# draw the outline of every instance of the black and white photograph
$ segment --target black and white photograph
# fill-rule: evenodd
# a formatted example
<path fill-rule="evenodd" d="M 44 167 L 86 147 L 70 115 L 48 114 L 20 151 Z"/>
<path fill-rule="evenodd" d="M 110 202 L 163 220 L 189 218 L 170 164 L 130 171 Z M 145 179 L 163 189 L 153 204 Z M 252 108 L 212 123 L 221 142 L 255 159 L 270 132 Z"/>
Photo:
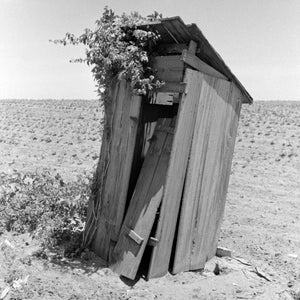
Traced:
<path fill-rule="evenodd" d="M 294 0 L 127 0 L 0 0 L 0 300 L 194 300 L 227 300 L 244 299 L 267 300 L 300 300 L 300 0 Z"/>

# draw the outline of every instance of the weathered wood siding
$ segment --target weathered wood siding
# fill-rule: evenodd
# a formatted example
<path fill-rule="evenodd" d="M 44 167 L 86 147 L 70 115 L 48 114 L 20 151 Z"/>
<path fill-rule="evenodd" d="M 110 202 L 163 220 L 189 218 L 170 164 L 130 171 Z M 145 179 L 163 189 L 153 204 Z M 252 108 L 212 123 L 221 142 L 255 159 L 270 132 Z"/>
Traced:
<path fill-rule="evenodd" d="M 159 119 L 151 141 L 149 150 L 148 151 L 139 176 L 134 193 L 129 206 L 121 231 L 120 236 L 114 251 L 114 255 L 115 263 L 111 266 L 117 273 L 131 279 L 135 278 L 139 266 L 146 247 L 155 218 L 158 207 L 160 205 L 163 194 L 172 145 L 174 128 L 175 124 L 174 120 L 169 118 Z"/>
<path fill-rule="evenodd" d="M 175 56 L 171 55 L 172 56 L 157 56 L 152 59 L 151 64 L 153 69 L 156 70 L 158 78 L 166 82 L 176 82 L 178 83 L 182 81 L 184 72 L 184 63 L 180 58 L 180 56 L 176 55 Z"/>
<path fill-rule="evenodd" d="M 199 269 L 204 267 L 206 261 L 215 255 L 219 231 L 224 209 L 237 128 L 241 105 L 241 94 L 234 84 L 227 81 L 206 75 L 203 76 L 202 87 L 197 114 L 192 147 L 183 197 L 177 237 L 176 248 L 172 272 L 177 273 L 183 271 Z"/>
<path fill-rule="evenodd" d="M 202 79 L 203 75 L 199 72 L 187 68 L 184 80 L 187 84 L 186 93 L 182 95 L 178 112 L 177 122 L 175 132 L 168 172 L 167 173 L 166 184 L 163 197 L 157 229 L 155 237 L 158 241 L 157 245 L 153 249 L 148 276 L 150 278 L 162 276 L 168 272 L 172 247 L 181 199 L 191 146 L 199 97 L 201 90 Z"/>
<path fill-rule="evenodd" d="M 111 164 L 108 164 L 99 211 L 97 230 L 93 244 L 94 251 L 105 260 L 109 261 L 116 272 L 131 279 L 135 278 L 151 234 L 154 241 L 149 265 L 148 278 L 163 276 L 171 269 L 172 273 L 203 268 L 206 261 L 215 255 L 220 226 L 223 215 L 238 122 L 243 95 L 234 83 L 187 68 L 184 77 L 185 91 L 181 96 L 177 117 L 171 109 L 165 106 L 168 116 L 148 119 L 151 131 L 142 135 L 144 140 L 140 155 L 145 157 L 129 206 L 126 208 L 129 181 L 132 165 L 141 107 L 141 98 L 132 96 L 129 85 L 122 81 L 116 85 L 113 98 L 114 103 L 112 123 L 112 141 L 104 147 L 109 147 Z M 151 136 L 150 144 L 146 137 Z M 127 211 L 124 219 L 125 208 Z"/>
<path fill-rule="evenodd" d="M 109 262 L 109 256 L 118 237 L 121 225 L 123 220 L 128 188 L 131 169 L 136 139 L 138 120 L 140 114 L 141 102 L 141 97 L 132 95 L 130 84 L 125 81 L 118 81 L 113 88 L 112 104 L 111 129 L 111 142 L 105 145 L 109 148 L 109 162 L 107 166 L 105 179 L 102 185 L 103 193 L 99 194 L 97 201 L 100 201 L 99 206 L 97 229 L 93 242 L 92 247 L 99 256 Z"/>

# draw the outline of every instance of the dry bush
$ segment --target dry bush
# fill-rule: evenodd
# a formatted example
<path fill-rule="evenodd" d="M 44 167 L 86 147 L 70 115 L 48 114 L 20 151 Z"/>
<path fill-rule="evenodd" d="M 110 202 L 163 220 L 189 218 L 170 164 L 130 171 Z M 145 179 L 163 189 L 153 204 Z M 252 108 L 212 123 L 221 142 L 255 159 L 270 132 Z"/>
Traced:
<path fill-rule="evenodd" d="M 65 183 L 60 175 L 52 176 L 49 171 L 44 170 L 40 173 L 15 173 L 8 175 L 4 173 L 0 174 L 0 233 L 6 231 L 13 231 L 19 233 L 30 232 L 34 237 L 39 239 L 44 247 L 47 248 L 64 245 L 65 250 L 65 255 L 69 255 L 73 254 L 79 249 L 84 228 L 87 208 L 88 199 L 90 194 L 91 178 L 78 177 L 76 181 Z"/>

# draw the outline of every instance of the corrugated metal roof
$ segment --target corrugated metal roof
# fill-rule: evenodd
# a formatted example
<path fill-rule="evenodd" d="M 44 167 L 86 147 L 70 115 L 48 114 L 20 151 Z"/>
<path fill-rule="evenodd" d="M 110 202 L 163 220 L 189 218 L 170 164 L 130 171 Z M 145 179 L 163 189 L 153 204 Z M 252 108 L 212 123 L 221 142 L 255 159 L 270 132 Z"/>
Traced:
<path fill-rule="evenodd" d="M 201 52 L 196 55 L 205 62 L 223 74 L 228 78 L 235 83 L 245 97 L 244 102 L 248 103 L 252 103 L 253 99 L 242 84 L 240 82 L 225 63 L 221 57 L 208 41 L 203 34 L 196 24 L 186 25 L 180 17 L 174 17 L 170 18 L 166 18 L 150 23 L 144 26 L 150 27 L 151 31 L 155 31 L 159 33 L 164 44 L 179 43 L 177 44 L 184 43 L 188 44 L 192 40 L 198 43 Z"/>

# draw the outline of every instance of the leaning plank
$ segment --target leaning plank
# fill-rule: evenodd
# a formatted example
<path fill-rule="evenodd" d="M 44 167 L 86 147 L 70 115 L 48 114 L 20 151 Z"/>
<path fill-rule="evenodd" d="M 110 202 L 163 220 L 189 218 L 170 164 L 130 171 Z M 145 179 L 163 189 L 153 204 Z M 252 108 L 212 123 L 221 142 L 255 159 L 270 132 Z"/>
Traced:
<path fill-rule="evenodd" d="M 181 59 L 188 65 L 205 74 L 213 76 L 221 79 L 228 80 L 228 78 L 218 71 L 209 65 L 204 62 L 192 53 L 187 50 L 183 50 Z"/>
<path fill-rule="evenodd" d="M 195 114 L 201 89 L 202 76 L 199 72 L 187 69 L 185 76 L 185 81 L 187 84 L 187 93 L 183 95 L 180 103 L 173 145 L 167 177 L 165 190 L 163 199 L 155 238 L 159 240 L 157 246 L 153 249 L 148 276 L 150 278 L 162 276 L 168 272 L 171 252 L 176 225 L 185 176 L 191 144 L 195 120 Z"/>
<path fill-rule="evenodd" d="M 121 81 L 116 84 L 114 94 L 112 101 L 116 104 L 112 121 L 112 139 L 108 147 L 110 147 L 110 158 L 104 183 L 102 188 L 104 191 L 102 194 L 102 199 L 97 200 L 101 202 L 100 204 L 96 235 L 92 246 L 96 253 L 104 260 L 109 261 L 109 255 L 111 251 L 113 241 L 117 239 L 123 217 L 126 201 L 132 162 L 134 151 L 141 104 L 141 97 L 134 96 L 131 91 L 130 86 L 127 82 Z"/>
<path fill-rule="evenodd" d="M 228 100 L 226 120 L 224 126 L 224 133 L 223 154 L 224 152 L 223 159 L 222 180 L 219 187 L 216 204 L 214 211 L 217 215 L 212 219 L 216 221 L 210 226 L 213 230 L 211 235 L 212 237 L 212 243 L 210 243 L 210 248 L 209 250 L 210 256 L 216 253 L 218 238 L 223 217 L 225 206 L 226 198 L 231 170 L 232 162 L 237 131 L 243 95 L 241 93 L 234 83 L 232 83 L 231 88 L 231 95 Z"/>
<path fill-rule="evenodd" d="M 211 118 L 212 125 L 210 131 L 207 132 L 208 140 L 207 154 L 205 160 L 205 164 L 202 176 L 201 192 L 199 197 L 196 220 L 195 221 L 197 225 L 194 229 L 192 245 L 193 245 L 190 263 L 190 269 L 196 269 L 203 268 L 206 261 L 215 255 L 215 251 L 211 251 L 211 247 L 215 242 L 215 238 L 216 224 L 220 221 L 218 220 L 222 215 L 221 208 L 224 207 L 226 195 L 220 194 L 220 190 L 224 178 L 224 174 L 223 170 L 226 165 L 226 154 L 224 151 L 224 143 L 228 128 L 225 125 L 226 121 L 231 117 L 228 113 L 230 106 L 229 100 L 231 96 L 230 83 L 220 80 L 218 80 L 214 88 L 214 101 L 216 105 Z"/>
<path fill-rule="evenodd" d="M 116 241 L 121 227 L 124 216 L 124 212 L 127 196 L 127 194 L 134 151 L 138 126 L 138 119 L 140 114 L 141 104 L 141 97 L 134 95 L 131 96 L 130 103 L 126 101 L 123 106 L 123 111 L 125 115 L 122 116 L 122 124 L 119 125 L 122 126 L 121 134 L 125 137 L 124 141 L 121 137 L 121 142 L 118 154 L 120 155 L 119 165 L 119 169 L 116 169 L 116 172 L 119 173 L 118 180 L 115 187 L 114 196 L 114 202 L 118 202 L 119 205 L 116 210 L 112 209 L 111 211 L 110 220 L 115 220 L 116 224 L 113 231 L 111 235 L 111 240 Z M 128 112 L 125 107 L 124 109 L 124 105 L 130 107 Z"/>
<path fill-rule="evenodd" d="M 220 163 L 218 156 L 220 152 L 220 142 L 222 139 L 223 128 L 221 128 L 222 121 L 224 117 L 222 113 L 224 106 L 218 95 L 219 91 L 217 85 L 220 80 L 209 76 L 204 76 L 203 89 L 200 98 L 201 108 L 198 112 L 194 135 L 188 174 L 183 200 L 174 262 L 173 273 L 193 269 L 197 269 L 202 267 L 202 257 L 205 257 L 207 253 L 202 248 L 199 254 L 195 248 L 202 242 L 206 244 L 209 243 L 205 237 L 208 231 L 207 224 L 209 221 L 213 199 L 218 186 Z M 225 92 L 229 92 L 230 83 L 222 81 L 225 85 Z M 226 98 L 228 96 L 222 95 Z"/>
<path fill-rule="evenodd" d="M 155 218 L 157 210 L 162 198 L 173 138 L 173 132 L 170 131 L 169 126 L 172 119 L 160 119 L 155 130 L 150 147 L 145 159 L 136 187 L 135 191 L 130 203 L 113 256 L 114 256 L 114 262 L 111 268 L 119 274 L 131 279 L 135 278 L 139 266 L 146 246 L 148 241 Z"/>
<path fill-rule="evenodd" d="M 178 230 L 177 240 L 174 260 L 172 272 L 175 274 L 182 271 L 186 271 L 190 269 L 190 259 L 192 244 L 192 234 L 195 223 L 198 201 L 198 195 L 201 191 L 199 186 L 202 179 L 202 175 L 207 151 L 208 140 L 205 136 L 210 127 L 209 127 L 213 109 L 214 102 L 213 101 L 212 96 L 209 92 L 209 86 L 207 86 L 207 81 L 204 81 L 202 85 L 202 90 L 200 96 L 197 114 L 193 141 L 185 186 L 182 202 L 182 205 Z M 215 79 L 211 78 L 210 85 L 214 83 Z"/>
<path fill-rule="evenodd" d="M 232 100 L 231 91 L 231 83 L 218 79 L 206 75 L 204 76 L 203 89 L 200 98 L 200 105 L 198 110 L 190 161 L 183 199 L 173 268 L 172 272 L 177 273 L 181 271 L 197 269 L 204 267 L 205 261 L 215 254 L 216 246 L 216 241 L 224 209 L 225 199 L 227 188 L 234 143 L 230 133 L 233 123 L 231 121 L 236 119 L 235 114 L 236 99 Z M 231 133 L 235 136 L 236 130 Z"/>

